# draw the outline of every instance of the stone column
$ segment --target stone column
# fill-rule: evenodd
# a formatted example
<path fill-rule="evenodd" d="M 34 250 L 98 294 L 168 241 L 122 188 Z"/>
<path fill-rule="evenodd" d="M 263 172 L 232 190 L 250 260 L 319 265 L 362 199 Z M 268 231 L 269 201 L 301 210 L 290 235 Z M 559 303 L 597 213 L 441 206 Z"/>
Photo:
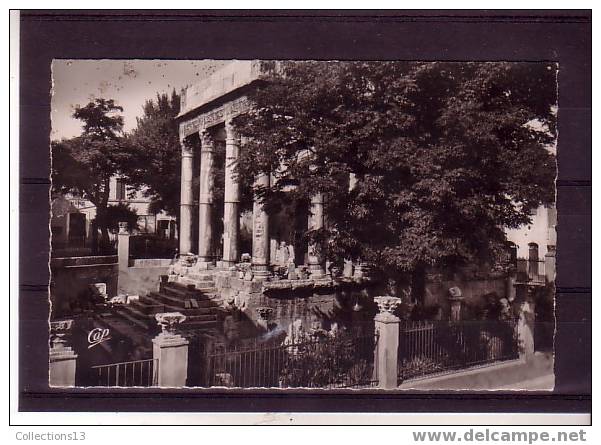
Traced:
<path fill-rule="evenodd" d="M 128 222 L 119 222 L 118 243 L 117 247 L 118 253 L 118 267 L 119 271 L 125 271 L 129 266 L 129 239 L 130 235 L 128 231 Z"/>
<path fill-rule="evenodd" d="M 267 213 L 264 208 L 264 203 L 255 195 L 253 206 L 253 230 L 252 253 L 252 267 L 254 276 L 261 278 L 269 275 L 270 253 L 269 222 L 269 218 Z M 260 174 L 255 181 L 255 187 L 266 188 L 270 187 L 270 176 L 267 174 Z"/>
<path fill-rule="evenodd" d="M 353 263 L 352 259 L 345 259 L 344 261 L 343 276 L 346 278 L 352 278 L 354 273 Z M 351 191 L 356 187 L 357 181 L 356 174 L 351 172 L 349 175 L 349 191 Z"/>
<path fill-rule="evenodd" d="M 324 225 L 323 198 L 323 194 L 319 193 L 311 198 L 308 220 L 308 231 L 322 229 Z M 318 253 L 315 245 L 310 243 L 308 247 L 308 265 L 311 279 L 316 279 L 323 278 L 325 275 L 324 265 L 321 257 Z"/>
<path fill-rule="evenodd" d="M 378 296 L 373 299 L 378 306 L 379 312 L 374 319 L 376 332 L 378 335 L 375 362 L 379 387 L 385 389 L 393 389 L 398 387 L 398 358 L 399 336 L 399 329 L 400 319 L 394 313 L 395 309 L 401 304 L 401 299 L 396 297 L 386 296 Z"/>
<path fill-rule="evenodd" d="M 153 359 L 155 359 L 155 365 L 159 369 L 154 371 L 157 373 L 157 383 L 159 387 L 183 387 L 186 385 L 188 366 L 188 349 L 189 341 L 176 332 L 176 327 L 187 318 L 179 312 L 173 312 L 171 313 L 160 313 L 155 315 L 156 320 L 163 330 L 153 340 Z"/>
<path fill-rule="evenodd" d="M 226 121 L 225 125 L 226 133 L 225 181 L 224 200 L 224 222 L 223 245 L 223 261 L 226 268 L 235 264 L 239 258 L 239 216 L 240 186 L 239 181 L 235 172 L 235 168 L 239 154 L 240 139 L 232 126 L 230 121 Z"/>
<path fill-rule="evenodd" d="M 67 343 L 66 337 L 71 330 L 73 324 L 73 320 L 63 320 L 50 323 L 50 340 L 49 363 L 49 385 L 52 387 L 75 387 L 76 361 L 78 356 Z"/>
<path fill-rule="evenodd" d="M 213 173 L 214 151 L 214 141 L 207 129 L 201 132 L 200 172 L 199 207 L 199 218 L 198 261 L 207 263 L 212 261 L 212 215 L 213 193 Z"/>
<path fill-rule="evenodd" d="M 179 253 L 184 254 L 191 253 L 192 247 L 192 232 L 193 192 L 192 184 L 193 176 L 193 153 L 192 146 L 187 143 L 183 140 L 180 140 L 181 150 L 181 178 L 180 201 L 180 214 L 179 225 L 180 229 L 179 240 Z"/>

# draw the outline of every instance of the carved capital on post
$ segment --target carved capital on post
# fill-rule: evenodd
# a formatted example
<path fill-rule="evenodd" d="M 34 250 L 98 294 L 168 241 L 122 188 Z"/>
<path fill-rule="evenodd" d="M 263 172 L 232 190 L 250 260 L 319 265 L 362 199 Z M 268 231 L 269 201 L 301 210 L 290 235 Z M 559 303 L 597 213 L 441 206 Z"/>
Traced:
<path fill-rule="evenodd" d="M 394 311 L 400 306 L 401 302 L 401 298 L 389 296 L 378 296 L 373 299 L 378 306 L 379 313 L 376 316 L 376 320 L 383 321 L 388 321 L 393 322 L 400 321 L 398 317 L 394 315 Z"/>
<path fill-rule="evenodd" d="M 273 308 L 267 307 L 260 307 L 255 310 L 261 319 L 267 321 L 271 319 L 273 314 Z"/>
<path fill-rule="evenodd" d="M 50 339 L 51 349 L 65 349 L 67 345 L 66 337 L 69 335 L 73 325 L 73 319 L 63 320 L 58 321 L 50 322 Z"/>
<path fill-rule="evenodd" d="M 162 330 L 162 335 L 177 335 L 175 331 L 179 324 L 186 320 L 186 316 L 179 312 L 170 312 L 168 313 L 159 313 L 155 315 L 155 319 L 160 326 Z"/>
<path fill-rule="evenodd" d="M 128 229 L 128 222 L 118 222 L 119 232 L 117 233 L 122 234 L 129 234 Z"/>
<path fill-rule="evenodd" d="M 451 311 L 450 316 L 451 321 L 457 321 L 461 320 L 461 307 L 464 297 L 460 288 L 456 286 L 452 286 L 454 287 L 449 288 L 447 296 L 450 306 Z"/>

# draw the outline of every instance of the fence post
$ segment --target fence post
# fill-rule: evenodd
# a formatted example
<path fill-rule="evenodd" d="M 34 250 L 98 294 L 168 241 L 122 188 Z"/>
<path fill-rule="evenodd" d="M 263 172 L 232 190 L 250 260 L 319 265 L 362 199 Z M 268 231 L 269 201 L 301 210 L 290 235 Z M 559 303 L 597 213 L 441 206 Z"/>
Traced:
<path fill-rule="evenodd" d="M 130 235 L 128 231 L 128 222 L 119 222 L 118 245 L 118 267 L 120 272 L 126 270 L 129 266 L 129 241 Z"/>
<path fill-rule="evenodd" d="M 49 383 L 51 387 L 75 387 L 76 360 L 78 356 L 67 343 L 65 338 L 69 333 L 73 324 L 73 320 L 63 320 L 50 323 L 50 340 L 49 363 Z"/>
<path fill-rule="evenodd" d="M 384 389 L 390 389 L 397 388 L 398 384 L 398 361 L 399 329 L 400 319 L 394 313 L 395 309 L 400 305 L 401 299 L 396 297 L 388 296 L 379 296 L 374 298 L 380 312 L 374 318 L 376 331 L 378 338 L 376 352 L 376 362 L 379 386 Z"/>
<path fill-rule="evenodd" d="M 153 357 L 156 361 L 155 366 L 158 366 L 158 381 L 157 383 L 159 387 L 182 387 L 186 385 L 188 366 L 188 351 L 189 341 L 179 334 L 175 332 L 176 327 L 187 318 L 179 312 L 173 312 L 169 313 L 161 313 L 154 315 L 162 330 L 153 340 Z"/>
<path fill-rule="evenodd" d="M 460 288 L 456 286 L 449 288 L 447 296 L 450 304 L 450 320 L 456 322 L 461 320 L 461 309 L 464 298 L 462 295 L 462 292 Z"/>
<path fill-rule="evenodd" d="M 528 290 L 524 285 L 522 291 L 523 297 L 519 305 L 519 315 L 517 325 L 517 332 L 519 352 L 520 358 L 528 360 L 534 353 L 534 340 L 535 318 L 535 304 Z"/>

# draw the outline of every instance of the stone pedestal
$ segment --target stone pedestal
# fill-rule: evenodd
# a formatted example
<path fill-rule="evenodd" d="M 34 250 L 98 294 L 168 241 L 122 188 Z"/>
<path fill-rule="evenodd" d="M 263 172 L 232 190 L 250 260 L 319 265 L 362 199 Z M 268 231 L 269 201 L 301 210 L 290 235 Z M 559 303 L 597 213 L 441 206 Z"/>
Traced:
<path fill-rule="evenodd" d="M 198 260 L 201 262 L 208 262 L 213 260 L 212 255 L 212 217 L 213 195 L 213 183 L 214 143 L 213 139 L 206 129 L 201 134 L 201 138 L 199 192 L 199 219 Z"/>
<path fill-rule="evenodd" d="M 186 317 L 182 313 L 175 312 L 173 313 L 166 313 L 156 314 L 155 318 L 162 328 L 162 332 L 153 339 L 153 357 L 158 368 L 157 374 L 158 378 L 157 383 L 159 387 L 183 387 L 186 385 L 188 368 L 188 349 L 189 341 L 176 332 L 175 329 L 178 324 L 184 321 Z"/>
<path fill-rule="evenodd" d="M 129 266 L 129 239 L 130 235 L 127 229 L 127 222 L 119 222 L 118 243 L 117 250 L 118 248 L 118 265 L 119 271 L 127 270 Z"/>
<path fill-rule="evenodd" d="M 401 298 L 386 296 L 379 296 L 374 299 L 380 312 L 374 317 L 376 333 L 378 334 L 375 362 L 379 387 L 385 389 L 393 389 L 398 387 L 398 358 L 399 336 L 399 327 L 400 319 L 394 315 L 394 311 L 401 303 Z"/>
<path fill-rule="evenodd" d="M 461 320 L 461 312 L 462 304 L 464 300 L 461 289 L 455 286 L 449 289 L 447 295 L 448 300 L 450 305 L 450 321 L 457 322 Z"/>
<path fill-rule="evenodd" d="M 367 279 L 369 278 L 369 274 L 370 268 L 368 264 L 362 261 L 359 261 L 354 267 L 353 274 L 353 278 L 360 280 L 363 279 Z"/>
<path fill-rule="evenodd" d="M 308 220 L 308 230 L 310 231 L 323 229 L 324 224 L 323 201 L 323 194 L 319 193 L 311 198 Z M 319 279 L 324 277 L 325 275 L 324 263 L 315 245 L 309 243 L 308 250 L 308 262 L 310 277 L 313 279 Z"/>
<path fill-rule="evenodd" d="M 518 347 L 520 358 L 527 360 L 533 356 L 534 350 L 535 308 L 535 304 L 531 297 L 529 295 L 519 303 L 519 316 L 517 326 Z"/>
<path fill-rule="evenodd" d="M 50 323 L 50 340 L 49 363 L 49 385 L 52 387 L 75 387 L 76 360 L 78 356 L 67 343 L 67 339 L 73 324 L 73 320 L 64 320 Z"/>
<path fill-rule="evenodd" d="M 232 126 L 230 121 L 226 121 L 225 125 L 226 133 L 225 183 L 224 196 L 224 221 L 223 244 L 223 267 L 227 268 L 237 263 L 239 258 L 239 216 L 240 186 L 238 178 L 235 172 L 235 168 L 239 154 L 240 139 Z"/>
<path fill-rule="evenodd" d="M 264 204 L 256 194 L 253 204 L 253 221 L 252 256 L 252 268 L 254 276 L 260 279 L 269 275 L 270 254 L 269 227 L 269 218 L 267 213 L 264 208 Z M 270 177 L 266 174 L 260 174 L 255 181 L 255 187 L 260 188 L 268 188 L 270 185 Z"/>
<path fill-rule="evenodd" d="M 348 278 L 352 278 L 353 276 L 353 264 L 352 260 L 344 260 L 343 273 L 343 277 Z"/>
<path fill-rule="evenodd" d="M 192 147 L 182 140 L 181 145 L 182 149 L 181 154 L 181 179 L 180 202 L 180 213 L 179 224 L 180 228 L 179 241 L 179 252 L 183 254 L 191 253 L 192 249 L 192 237 L 193 187 L 192 183 L 193 177 L 193 154 Z"/>

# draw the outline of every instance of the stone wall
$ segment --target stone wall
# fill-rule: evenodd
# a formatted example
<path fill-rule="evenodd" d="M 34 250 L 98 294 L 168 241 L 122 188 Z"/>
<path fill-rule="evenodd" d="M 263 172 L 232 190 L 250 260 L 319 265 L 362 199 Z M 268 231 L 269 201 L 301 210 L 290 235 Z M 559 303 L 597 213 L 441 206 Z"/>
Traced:
<path fill-rule="evenodd" d="M 50 296 L 52 303 L 52 311 L 53 317 L 59 317 L 77 312 L 86 307 L 89 293 L 88 286 L 94 283 L 102 282 L 107 284 L 107 292 L 109 296 L 115 296 L 117 291 L 118 271 L 117 256 L 91 256 L 89 257 L 75 257 L 53 258 L 51 262 L 51 277 Z"/>
<path fill-rule="evenodd" d="M 157 291 L 161 275 L 168 274 L 169 264 L 155 260 L 143 260 L 147 263 L 139 265 L 134 265 L 119 271 L 118 289 L 116 293 L 122 293 L 130 295 L 145 295 L 152 291 Z"/>
<path fill-rule="evenodd" d="M 149 291 L 157 291 L 160 275 L 167 274 L 171 260 L 165 259 L 154 259 L 132 260 L 126 269 L 119 270 L 116 256 L 90 256 L 86 257 L 73 257 L 53 258 L 51 262 L 51 299 L 53 306 L 53 316 L 57 317 L 77 312 L 87 306 L 87 300 L 89 296 L 88 285 L 101 282 L 107 284 L 107 294 L 109 298 L 113 297 L 121 293 L 132 295 L 146 295 Z"/>
<path fill-rule="evenodd" d="M 335 285 L 325 280 L 317 285 L 311 280 L 284 280 L 268 283 L 267 288 L 276 283 L 285 287 L 288 282 L 294 288 L 268 289 L 259 281 L 250 281 L 234 276 L 229 271 L 215 274 L 215 284 L 221 295 L 225 307 L 237 307 L 239 316 L 225 322 L 224 328 L 228 337 L 246 337 L 244 329 L 267 333 L 290 333 L 292 329 L 330 328 L 332 323 L 342 324 L 356 322 L 362 317 L 368 322 L 372 322 L 374 310 L 372 299 L 376 292 L 369 284 L 353 283 L 346 286 Z"/>

